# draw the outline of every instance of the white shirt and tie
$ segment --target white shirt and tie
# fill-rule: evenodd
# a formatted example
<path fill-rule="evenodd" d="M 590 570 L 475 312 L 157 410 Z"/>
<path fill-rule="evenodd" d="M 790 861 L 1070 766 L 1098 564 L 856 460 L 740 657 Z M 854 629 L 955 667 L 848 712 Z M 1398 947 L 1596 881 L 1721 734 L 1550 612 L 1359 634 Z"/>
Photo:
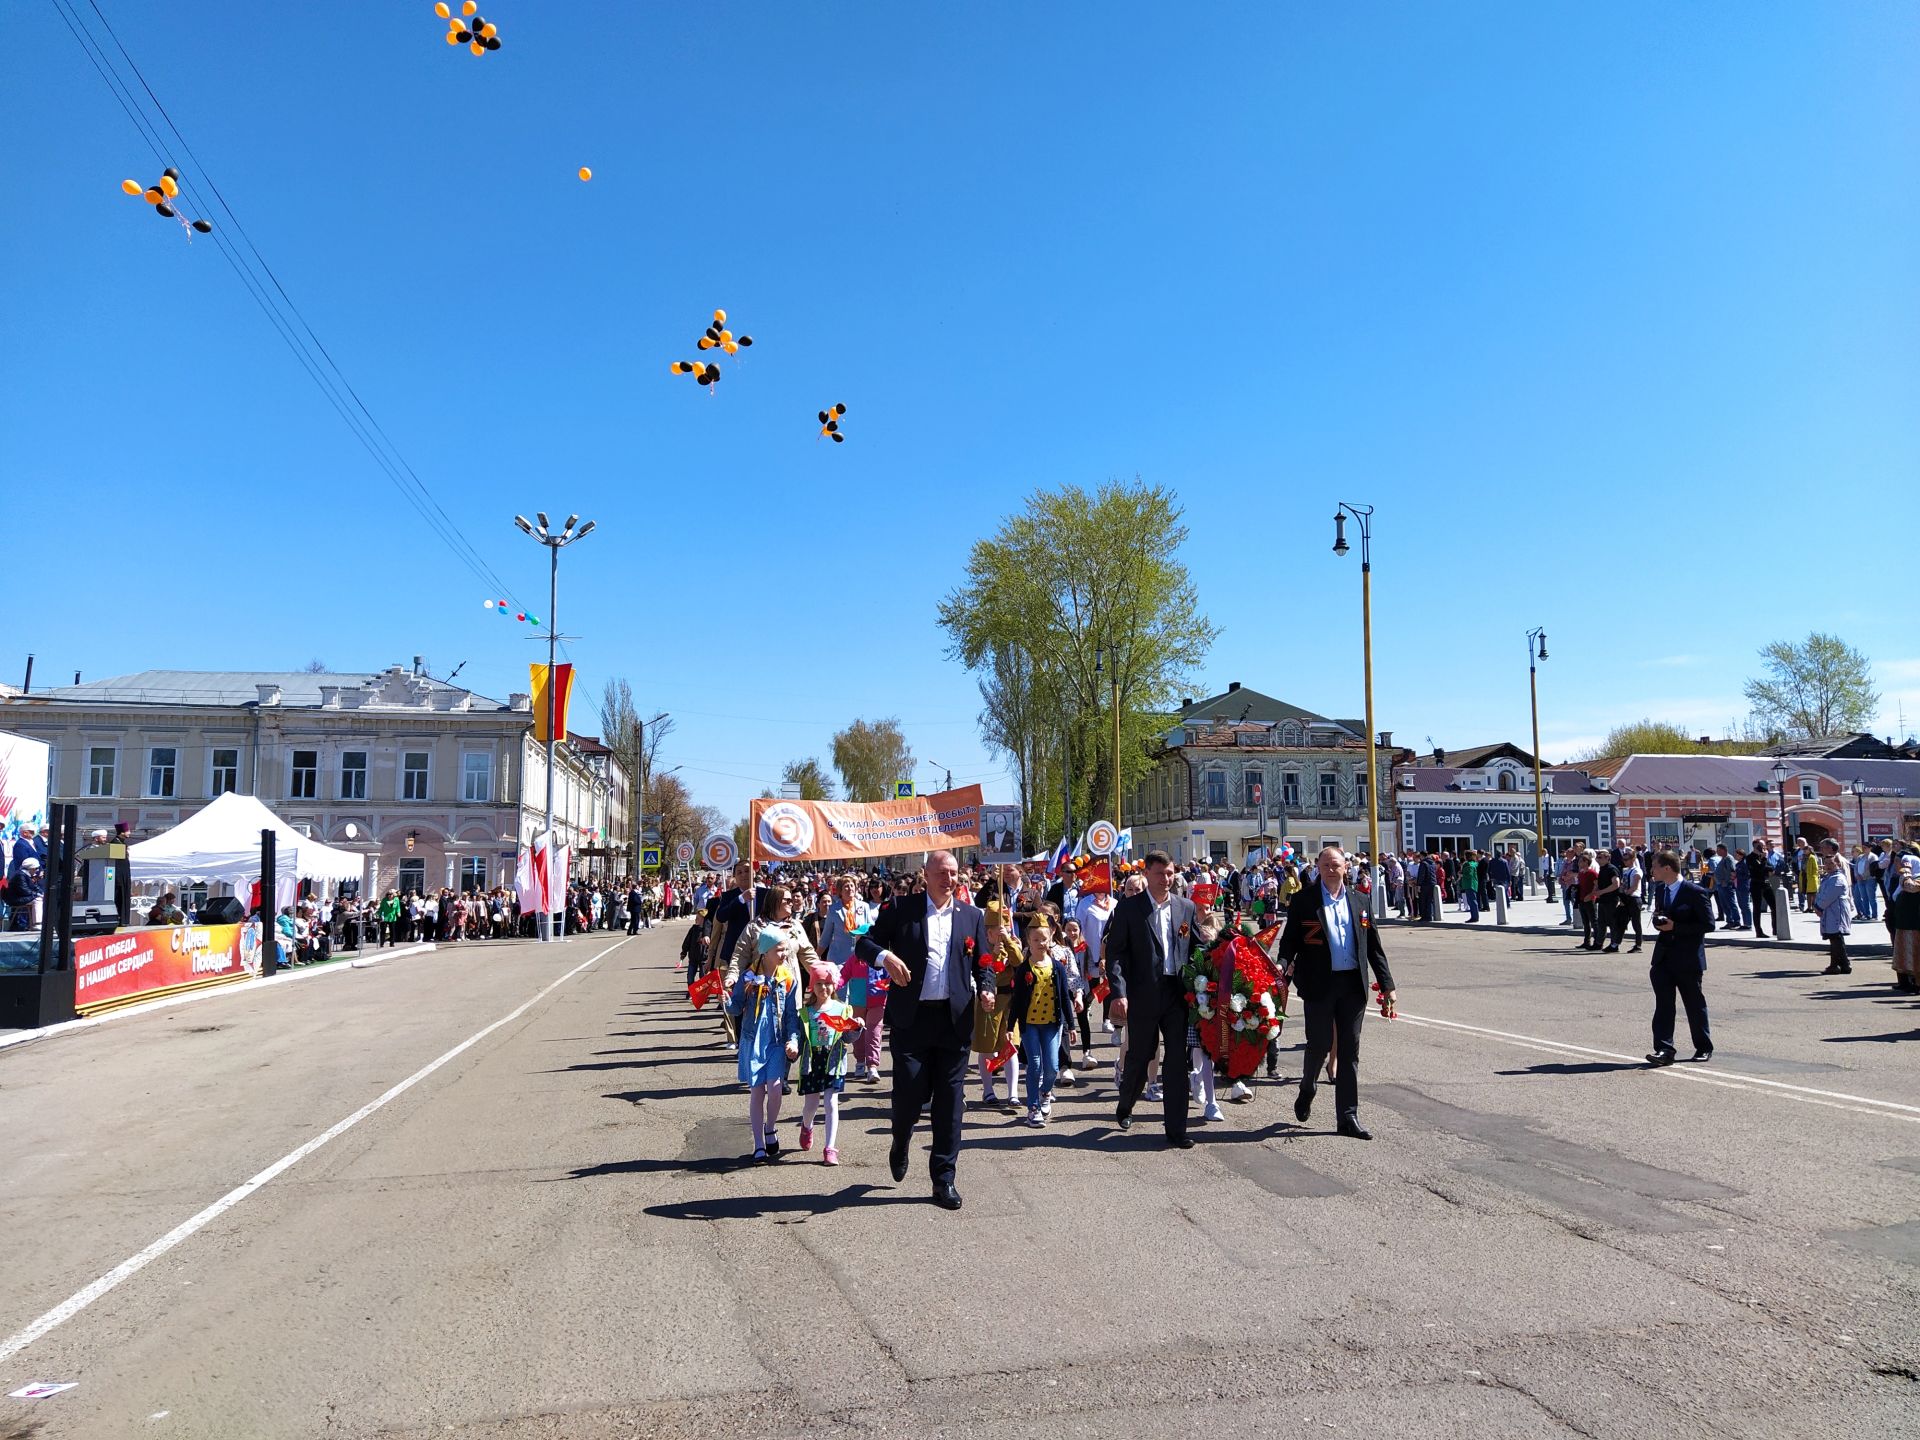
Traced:
<path fill-rule="evenodd" d="M 927 962 L 920 994 L 921 1001 L 948 999 L 947 961 L 957 900 L 951 893 L 945 905 L 936 905 L 929 893 L 927 897 Z"/>

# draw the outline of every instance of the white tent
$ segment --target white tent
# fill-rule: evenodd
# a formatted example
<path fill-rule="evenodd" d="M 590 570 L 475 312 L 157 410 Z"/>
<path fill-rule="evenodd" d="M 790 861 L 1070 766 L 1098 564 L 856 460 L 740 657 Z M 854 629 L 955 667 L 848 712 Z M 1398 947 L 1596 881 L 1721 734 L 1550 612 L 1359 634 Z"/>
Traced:
<path fill-rule="evenodd" d="M 363 855 L 329 846 L 299 834 L 254 797 L 228 791 L 171 829 L 151 839 L 128 846 L 129 868 L 133 883 L 227 882 L 237 888 L 261 877 L 261 830 L 271 829 L 276 835 L 276 868 L 278 876 L 337 881 L 363 878 L 365 868 Z"/>

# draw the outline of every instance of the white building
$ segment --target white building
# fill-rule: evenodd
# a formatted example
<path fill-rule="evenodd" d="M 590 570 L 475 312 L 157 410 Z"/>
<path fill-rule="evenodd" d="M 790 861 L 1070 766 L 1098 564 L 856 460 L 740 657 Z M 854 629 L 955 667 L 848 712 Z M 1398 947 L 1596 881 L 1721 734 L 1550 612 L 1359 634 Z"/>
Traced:
<path fill-rule="evenodd" d="M 417 663 L 412 671 L 397 665 L 377 674 L 161 671 L 0 696 L 0 726 L 52 746 L 49 786 L 53 800 L 75 803 L 82 829 L 125 823 L 136 840 L 164 831 L 226 790 L 254 794 L 299 831 L 369 857 L 369 882 L 379 887 L 481 889 L 512 883 L 518 850 L 544 827 L 545 747 L 533 739 L 529 696 L 517 693 L 504 703 L 426 676 Z M 575 874 L 626 868 L 614 857 L 581 858 L 583 851 L 616 851 L 627 845 L 627 779 L 614 754 L 593 739 L 574 735 L 556 750 L 555 817 L 560 836 L 576 850 Z"/>

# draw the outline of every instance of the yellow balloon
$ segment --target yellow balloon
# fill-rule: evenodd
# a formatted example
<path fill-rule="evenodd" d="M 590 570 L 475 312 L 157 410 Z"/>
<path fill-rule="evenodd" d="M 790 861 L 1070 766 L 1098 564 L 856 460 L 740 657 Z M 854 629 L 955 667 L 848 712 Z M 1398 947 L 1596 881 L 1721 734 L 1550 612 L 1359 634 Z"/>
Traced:
<path fill-rule="evenodd" d="M 441 18 L 450 18 L 450 10 L 448 4 L 443 0 L 438 0 L 434 7 L 435 13 Z"/>
<path fill-rule="evenodd" d="M 450 30 L 446 36 L 446 40 L 449 45 L 459 45 L 459 35 L 457 30 Z"/>
<path fill-rule="evenodd" d="M 714 323 L 721 325 L 726 324 L 726 312 L 722 309 L 717 309 L 714 313 Z"/>
<path fill-rule="evenodd" d="M 592 177 L 592 172 L 590 168 L 582 166 L 578 171 L 578 176 L 581 181 L 590 181 Z"/>
<path fill-rule="evenodd" d="M 179 192 L 177 182 L 170 176 L 163 175 L 159 182 L 160 189 L 170 198 L 177 196 Z"/>
<path fill-rule="evenodd" d="M 155 205 L 161 204 L 165 197 L 163 193 L 156 186 L 144 191 L 143 198 L 149 203 Z"/>
<path fill-rule="evenodd" d="M 121 187 L 125 193 L 131 196 L 138 196 L 142 194 L 142 188 L 135 180 L 127 179 L 122 182 Z"/>
<path fill-rule="evenodd" d="M 715 342 L 708 337 L 702 335 L 697 342 L 697 348 L 704 350 L 713 348 Z"/>
<path fill-rule="evenodd" d="M 730 341 L 723 342 L 723 348 L 728 355 L 737 354 L 738 347 L 737 343 Z"/>
<path fill-rule="evenodd" d="M 497 27 L 490 22 L 483 26 L 480 32 L 481 36 L 486 39 L 492 39 L 497 37 Z"/>
<path fill-rule="evenodd" d="M 462 7 L 462 14 L 465 16 L 471 16 L 477 11 L 477 0 L 464 0 Z"/>
<path fill-rule="evenodd" d="M 723 329 L 720 334 L 720 338 L 723 343 L 731 342 L 733 337 L 730 331 Z"/>
<path fill-rule="evenodd" d="M 468 47 L 473 55 L 479 56 L 485 53 L 487 47 L 481 42 L 475 39 Z"/>

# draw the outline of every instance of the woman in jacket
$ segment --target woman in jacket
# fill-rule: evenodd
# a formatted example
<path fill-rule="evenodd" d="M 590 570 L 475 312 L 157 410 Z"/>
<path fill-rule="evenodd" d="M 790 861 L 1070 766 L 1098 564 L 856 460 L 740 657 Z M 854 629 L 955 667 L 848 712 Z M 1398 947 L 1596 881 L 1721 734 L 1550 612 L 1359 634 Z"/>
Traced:
<path fill-rule="evenodd" d="M 1885 914 L 1892 944 L 1896 988 L 1905 993 L 1920 993 L 1920 846 L 1906 841 L 1897 854 L 1888 857 L 1886 883 L 1887 904 Z"/>

